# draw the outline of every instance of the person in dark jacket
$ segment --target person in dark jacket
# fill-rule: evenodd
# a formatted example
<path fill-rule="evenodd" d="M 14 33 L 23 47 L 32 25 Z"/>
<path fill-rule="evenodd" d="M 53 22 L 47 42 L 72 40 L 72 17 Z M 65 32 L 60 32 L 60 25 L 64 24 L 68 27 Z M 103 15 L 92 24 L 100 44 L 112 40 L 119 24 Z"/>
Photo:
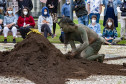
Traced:
<path fill-rule="evenodd" d="M 4 17 L 2 14 L 2 10 L 0 8 L 0 36 L 2 34 L 2 30 Z"/>
<path fill-rule="evenodd" d="M 0 9 L 3 10 L 2 13 L 3 14 L 7 13 L 6 12 L 7 5 L 6 7 L 7 3 L 7 0 L 0 0 Z"/>
<path fill-rule="evenodd" d="M 85 0 L 75 0 L 74 4 L 73 5 L 73 10 L 75 10 L 76 14 L 76 15 L 78 18 L 79 25 L 80 24 L 82 24 L 87 26 L 88 24 L 88 14 L 87 16 L 88 13 L 86 9 L 86 5 L 84 1 Z"/>
<path fill-rule="evenodd" d="M 126 0 L 124 0 L 120 7 L 121 12 L 122 10 L 121 15 L 121 38 L 125 39 L 126 41 Z"/>
<path fill-rule="evenodd" d="M 6 6 L 7 0 L 0 0 L 0 36 L 2 33 L 2 27 L 4 16 L 6 12 Z"/>
<path fill-rule="evenodd" d="M 33 8 L 33 5 L 32 0 L 18 0 L 19 12 L 19 17 L 21 14 L 21 12 L 24 7 L 25 7 L 29 8 L 30 12 Z"/>
<path fill-rule="evenodd" d="M 57 10 L 58 4 L 58 0 L 47 0 L 46 5 L 46 7 L 48 7 L 51 17 L 52 15 L 53 23 L 53 35 L 56 36 L 55 32 L 56 30 L 56 24 L 58 19 L 57 18 Z"/>

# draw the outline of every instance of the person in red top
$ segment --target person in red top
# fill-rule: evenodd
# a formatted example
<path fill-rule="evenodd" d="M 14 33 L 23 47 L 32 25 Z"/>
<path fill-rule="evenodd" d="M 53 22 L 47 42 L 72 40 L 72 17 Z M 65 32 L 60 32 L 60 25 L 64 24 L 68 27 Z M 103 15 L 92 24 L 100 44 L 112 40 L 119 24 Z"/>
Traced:
<path fill-rule="evenodd" d="M 18 19 L 18 22 L 19 30 L 21 34 L 23 39 L 25 39 L 27 34 L 30 30 L 30 28 L 34 28 L 35 24 L 35 22 L 33 18 L 30 14 L 30 10 L 26 7 L 24 7 L 22 11 L 21 15 Z"/>

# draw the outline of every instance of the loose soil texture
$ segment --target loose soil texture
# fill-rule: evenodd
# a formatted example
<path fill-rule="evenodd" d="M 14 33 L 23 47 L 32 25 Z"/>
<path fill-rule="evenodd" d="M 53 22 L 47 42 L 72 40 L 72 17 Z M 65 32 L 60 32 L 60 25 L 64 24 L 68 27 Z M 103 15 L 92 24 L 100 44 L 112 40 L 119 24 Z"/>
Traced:
<path fill-rule="evenodd" d="M 87 77 L 91 75 L 121 75 L 126 76 L 126 71 L 125 71 L 121 69 L 126 69 L 126 67 L 120 65 L 116 65 L 99 63 L 95 61 L 89 61 L 82 59 L 78 59 L 74 58 L 70 59 L 67 59 L 65 55 L 63 55 L 59 49 L 55 48 L 55 46 L 50 43 L 46 38 L 41 35 L 34 33 L 30 33 L 27 37 L 26 39 L 21 42 L 16 44 L 14 49 L 10 50 L 12 51 L 0 52 L 0 75 L 3 76 L 15 76 L 24 77 L 32 81 L 37 84 L 65 84 L 65 81 L 67 81 L 67 78 L 71 78 L 82 79 Z"/>

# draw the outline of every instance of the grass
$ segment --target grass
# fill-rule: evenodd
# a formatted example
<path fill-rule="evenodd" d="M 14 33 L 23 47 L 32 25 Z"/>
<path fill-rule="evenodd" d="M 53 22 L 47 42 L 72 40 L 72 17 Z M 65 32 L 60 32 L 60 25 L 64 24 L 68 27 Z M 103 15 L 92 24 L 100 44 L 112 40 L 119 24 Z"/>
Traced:
<path fill-rule="evenodd" d="M 58 35 L 54 38 L 48 37 L 48 40 L 52 43 L 62 43 L 59 41 L 59 37 L 61 33 L 59 25 L 57 23 L 56 35 Z M 120 37 L 120 34 L 121 26 L 119 22 L 117 29 L 118 37 Z M 103 25 L 103 21 L 101 19 L 100 22 L 99 22 L 101 26 L 101 33 L 103 33 L 104 26 Z M 6 37 L 8 38 L 8 42 L 12 42 L 13 37 L 11 36 Z M 19 42 L 23 40 L 21 37 L 19 37 L 15 39 L 17 40 L 15 41 Z M 118 43 L 119 44 L 126 44 L 126 41 L 124 40 Z M 3 36 L 0 36 L 0 42 L 3 42 L 4 38 Z M 73 21 L 77 24 L 78 24 L 78 21 L 76 20 Z M 36 18 L 36 20 L 37 20 L 37 19 Z"/>
<path fill-rule="evenodd" d="M 8 43 L 11 43 L 13 39 L 13 37 L 12 36 L 8 36 L 7 39 Z M 16 42 L 21 42 L 23 39 L 21 37 L 17 37 L 19 38 L 16 38 Z M 1 37 L 0 35 L 0 42 L 1 44 L 4 40 L 3 34 Z"/>

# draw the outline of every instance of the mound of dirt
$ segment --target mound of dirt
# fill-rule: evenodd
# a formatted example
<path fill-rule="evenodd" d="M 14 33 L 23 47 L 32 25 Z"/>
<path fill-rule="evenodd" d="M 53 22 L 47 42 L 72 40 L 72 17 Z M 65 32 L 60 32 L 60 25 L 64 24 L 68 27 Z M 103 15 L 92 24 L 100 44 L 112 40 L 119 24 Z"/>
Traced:
<path fill-rule="evenodd" d="M 32 81 L 37 84 L 63 84 L 65 83 L 65 79 L 70 78 L 85 78 L 89 76 L 94 74 L 105 75 L 125 75 L 126 77 L 126 71 L 120 69 L 126 69 L 126 67 L 120 66 L 121 65 L 116 65 L 104 64 L 93 61 L 89 61 L 82 59 L 78 59 L 72 58 L 74 59 L 68 59 L 63 55 L 59 49 L 55 48 L 55 46 L 50 43 L 46 38 L 38 34 L 34 33 L 30 33 L 25 40 L 15 45 L 15 48 L 9 52 L 0 52 L 0 75 L 5 76 L 19 76 L 24 77 Z"/>

